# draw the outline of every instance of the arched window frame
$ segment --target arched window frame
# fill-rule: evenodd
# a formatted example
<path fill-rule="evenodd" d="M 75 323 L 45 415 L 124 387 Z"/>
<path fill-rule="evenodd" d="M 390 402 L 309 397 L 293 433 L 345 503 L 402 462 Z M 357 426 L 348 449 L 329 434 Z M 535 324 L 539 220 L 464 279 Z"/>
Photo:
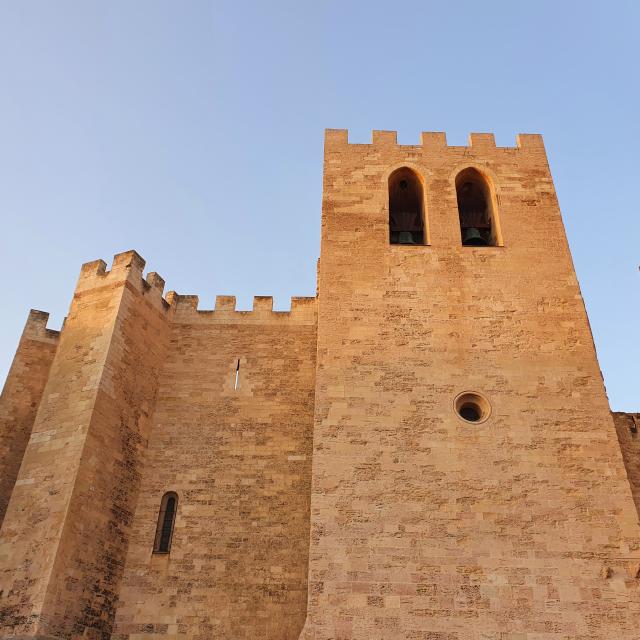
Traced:
<path fill-rule="evenodd" d="M 155 535 L 153 551 L 154 554 L 169 554 L 171 549 L 179 501 L 177 493 L 170 491 L 164 494 L 161 500 Z M 169 513 L 167 508 L 171 500 L 173 500 L 173 512 Z"/>
<path fill-rule="evenodd" d="M 419 213 L 422 223 L 423 236 L 421 242 L 405 246 L 426 246 L 430 245 L 430 230 L 427 212 L 427 191 L 425 185 L 425 180 L 422 174 L 415 166 L 407 163 L 395 166 L 386 173 L 385 180 L 386 193 L 387 215 L 387 231 L 389 244 L 396 246 L 403 246 L 398 243 L 391 243 L 391 181 L 399 172 L 406 171 L 410 172 L 416 180 L 420 190 L 421 202 L 421 209 Z"/>
<path fill-rule="evenodd" d="M 471 171 L 478 176 L 482 185 L 487 206 L 487 212 L 491 222 L 491 234 L 492 242 L 486 246 L 500 247 L 504 247 L 498 204 L 498 197 L 495 180 L 484 168 L 470 164 L 457 168 L 453 174 L 453 179 L 452 179 L 455 198 L 457 218 L 461 241 L 462 243 L 462 228 L 460 222 L 460 212 L 458 204 L 458 184 L 461 176 L 465 173 Z"/>

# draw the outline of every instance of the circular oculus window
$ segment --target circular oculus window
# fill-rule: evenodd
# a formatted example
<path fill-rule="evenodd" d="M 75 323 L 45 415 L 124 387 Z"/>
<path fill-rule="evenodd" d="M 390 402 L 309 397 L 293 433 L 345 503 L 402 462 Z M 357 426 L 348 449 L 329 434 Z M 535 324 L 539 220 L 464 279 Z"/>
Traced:
<path fill-rule="evenodd" d="M 457 415 L 465 422 L 478 424 L 487 420 L 491 413 L 491 406 L 488 400 L 483 396 L 475 392 L 463 392 L 456 397 L 454 401 L 454 409 Z"/>

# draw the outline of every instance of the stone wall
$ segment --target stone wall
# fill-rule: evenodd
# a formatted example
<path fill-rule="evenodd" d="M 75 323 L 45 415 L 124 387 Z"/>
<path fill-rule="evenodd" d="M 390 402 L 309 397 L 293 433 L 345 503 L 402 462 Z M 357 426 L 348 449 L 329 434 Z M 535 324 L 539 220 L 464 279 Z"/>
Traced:
<path fill-rule="evenodd" d="M 55 354 L 60 333 L 46 328 L 48 314 L 40 311 L 32 310 L 29 315 L 0 398 L 0 528 L 14 486 L 48 376 L 50 367 Z"/>
<path fill-rule="evenodd" d="M 161 379 L 150 445 L 143 473 L 141 496 L 134 519 L 133 534 L 123 582 L 114 638 L 174 638 L 248 640 L 296 640 L 305 621 L 309 533 L 309 511 L 316 338 L 315 299 L 294 299 L 290 313 L 271 312 L 271 298 L 256 298 L 253 312 L 234 312 L 234 298 L 219 296 L 215 311 L 197 311 L 195 296 L 179 296 L 171 328 L 171 341 Z M 161 497 L 167 491 L 177 492 L 179 501 L 170 555 L 152 555 Z M 236 374 L 238 359 L 240 363 L 237 389 Z"/>
<path fill-rule="evenodd" d="M 373 144 L 348 144 L 347 131 L 328 131 L 325 143 L 323 218 L 319 281 L 318 350 L 312 491 L 308 618 L 303 639 L 416 640 L 543 639 L 637 639 L 640 604 L 637 579 L 640 532 L 541 138 L 534 135 L 520 136 L 517 148 L 497 148 L 491 135 L 472 134 L 469 147 L 447 147 L 443 134 L 423 134 L 422 145 L 398 146 L 394 132 L 374 132 Z M 387 178 L 393 169 L 411 166 L 424 182 L 430 246 L 389 245 Z M 456 174 L 473 165 L 490 183 L 504 246 L 461 247 L 455 187 Z M 454 398 L 464 391 L 477 391 L 488 400 L 493 411 L 485 423 L 466 423 L 453 411 Z"/>

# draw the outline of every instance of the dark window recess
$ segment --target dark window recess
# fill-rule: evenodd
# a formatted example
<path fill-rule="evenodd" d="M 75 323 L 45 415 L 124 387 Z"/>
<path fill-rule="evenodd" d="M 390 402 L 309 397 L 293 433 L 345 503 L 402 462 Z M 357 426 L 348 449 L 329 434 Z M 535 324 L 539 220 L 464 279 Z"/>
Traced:
<path fill-rule="evenodd" d="M 470 168 L 461 172 L 456 179 L 456 187 L 462 244 L 466 246 L 487 246 L 496 245 L 491 215 L 489 186 L 483 176 L 476 169 Z"/>
<path fill-rule="evenodd" d="M 171 545 L 177 508 L 177 495 L 171 492 L 164 495 L 161 502 L 161 506 L 157 526 L 154 548 L 154 553 L 169 553 Z"/>
<path fill-rule="evenodd" d="M 389 178 L 389 222 L 390 244 L 419 245 L 425 243 L 424 224 L 424 209 L 422 184 L 416 173 L 407 167 L 403 167 L 393 172 Z"/>
<path fill-rule="evenodd" d="M 479 409 L 475 406 L 470 404 L 466 404 L 460 408 L 459 413 L 461 417 L 468 421 L 473 422 L 479 421 L 481 417 L 481 413 Z"/>

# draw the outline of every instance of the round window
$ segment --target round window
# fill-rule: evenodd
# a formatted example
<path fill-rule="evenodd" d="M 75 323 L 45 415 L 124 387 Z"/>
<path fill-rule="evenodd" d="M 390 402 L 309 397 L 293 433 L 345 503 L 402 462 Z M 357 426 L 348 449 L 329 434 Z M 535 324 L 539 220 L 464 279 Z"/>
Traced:
<path fill-rule="evenodd" d="M 489 418 L 491 411 L 491 406 L 485 397 L 475 392 L 465 392 L 458 395 L 454 401 L 454 410 L 459 417 L 466 422 L 473 423 L 481 423 Z"/>

